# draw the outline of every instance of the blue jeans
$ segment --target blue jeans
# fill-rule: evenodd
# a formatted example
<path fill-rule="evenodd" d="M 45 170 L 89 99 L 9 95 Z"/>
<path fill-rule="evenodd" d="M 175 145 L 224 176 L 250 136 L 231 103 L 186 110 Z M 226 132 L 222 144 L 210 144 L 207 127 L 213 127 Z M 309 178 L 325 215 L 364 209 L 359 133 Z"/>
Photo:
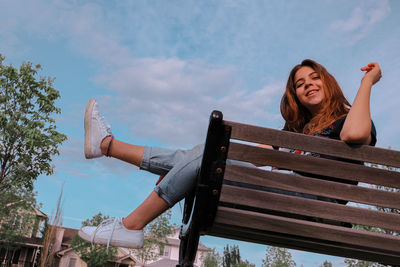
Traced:
<path fill-rule="evenodd" d="M 145 148 L 140 168 L 155 174 L 165 176 L 155 188 L 154 191 L 163 199 L 167 202 L 170 207 L 174 205 L 189 194 L 195 186 L 197 178 L 200 172 L 202 158 L 204 149 L 204 145 L 198 145 L 189 150 L 174 150 L 156 147 L 147 147 Z M 302 197 L 312 199 L 318 199 L 331 202 L 336 202 L 336 200 L 326 198 L 322 198 L 312 195 L 301 193 L 287 191 L 279 189 L 267 188 L 262 188 L 258 186 L 248 186 L 267 191 L 277 193 Z M 250 167 L 256 167 L 249 163 L 232 160 L 227 160 L 228 163 Z M 286 170 L 276 170 L 275 171 L 289 174 L 300 175 L 292 171 Z"/>
<path fill-rule="evenodd" d="M 143 154 L 142 163 L 140 167 L 142 169 L 158 175 L 166 175 L 155 188 L 154 191 L 163 199 L 167 202 L 170 207 L 171 207 L 190 193 L 194 187 L 198 176 L 200 172 L 202 158 L 204 149 L 204 145 L 201 144 L 196 146 L 189 150 L 173 150 L 156 147 L 146 147 Z M 228 162 L 240 165 L 250 166 L 254 167 L 255 166 L 249 163 L 228 160 Z"/>
<path fill-rule="evenodd" d="M 144 170 L 148 171 L 157 175 L 166 175 L 154 189 L 160 197 L 166 201 L 170 207 L 185 197 L 194 187 L 200 170 L 202 157 L 204 148 L 204 145 L 198 145 L 189 150 L 173 150 L 155 147 L 146 147 L 144 151 L 142 162 L 140 168 Z"/>

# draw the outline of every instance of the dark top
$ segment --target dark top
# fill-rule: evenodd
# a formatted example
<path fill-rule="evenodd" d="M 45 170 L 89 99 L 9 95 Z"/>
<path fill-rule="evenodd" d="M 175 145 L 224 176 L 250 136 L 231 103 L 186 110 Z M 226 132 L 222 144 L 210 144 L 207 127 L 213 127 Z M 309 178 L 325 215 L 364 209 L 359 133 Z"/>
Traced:
<path fill-rule="evenodd" d="M 333 139 L 340 140 L 340 133 L 343 127 L 345 120 L 347 116 L 346 116 L 337 120 L 327 127 L 322 130 L 321 132 L 312 134 L 315 136 L 319 136 L 328 138 Z M 376 137 L 376 130 L 373 121 L 371 121 L 372 125 L 371 130 L 371 138 L 372 136 L 371 143 L 368 145 L 375 146 L 377 140 Z M 288 131 L 288 130 L 285 126 L 282 130 Z M 304 133 L 307 134 L 307 132 Z"/>
<path fill-rule="evenodd" d="M 346 116 L 337 120 L 327 127 L 322 130 L 322 131 L 318 133 L 314 133 L 313 136 L 318 136 L 333 139 L 340 140 L 340 133 L 343 127 L 344 121 L 345 123 Z M 310 155 L 316 157 L 331 159 L 342 161 L 359 164 L 363 164 L 363 162 L 354 160 L 340 158 L 311 152 L 306 152 L 299 150 L 291 149 L 287 152 L 306 155 Z M 312 174 L 301 172 L 296 172 L 304 176 L 339 182 L 351 184 L 357 184 L 357 181 L 352 181 L 341 179 Z M 370 122 L 372 123 L 371 130 L 371 141 L 369 145 L 375 146 L 377 140 L 376 137 L 376 129 L 374 125 L 373 121 Z M 283 130 L 288 131 L 285 127 Z M 307 134 L 307 132 L 304 133 Z"/>
<path fill-rule="evenodd" d="M 324 129 L 319 133 L 314 134 L 312 135 L 324 137 L 332 139 L 340 140 L 340 133 L 343 127 L 346 117 L 346 116 L 342 118 L 337 120 L 333 123 Z M 371 141 L 369 145 L 374 146 L 375 146 L 377 140 L 376 137 L 376 130 L 373 121 L 371 121 L 372 126 L 371 127 Z"/>

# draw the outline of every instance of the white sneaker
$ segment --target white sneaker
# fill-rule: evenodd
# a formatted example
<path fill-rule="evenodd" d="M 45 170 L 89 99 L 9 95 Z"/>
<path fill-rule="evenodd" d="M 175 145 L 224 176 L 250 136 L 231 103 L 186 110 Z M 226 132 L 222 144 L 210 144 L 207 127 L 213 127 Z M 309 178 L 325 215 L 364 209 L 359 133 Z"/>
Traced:
<path fill-rule="evenodd" d="M 112 218 L 104 220 L 98 227 L 93 226 L 89 226 L 81 227 L 78 233 L 80 237 L 92 243 L 99 244 L 107 245 L 107 250 L 109 246 L 113 246 L 129 248 L 143 248 L 143 243 L 144 235 L 143 230 L 130 230 L 126 229 L 122 222 L 122 218 Z"/>
<path fill-rule="evenodd" d="M 100 145 L 103 139 L 108 136 L 111 136 L 112 134 L 110 126 L 107 122 L 104 117 L 99 114 L 98 109 L 98 104 L 94 99 L 90 99 L 88 103 L 86 108 L 84 121 L 85 135 L 85 145 L 84 152 L 87 159 L 95 158 L 103 156 L 101 152 Z"/>

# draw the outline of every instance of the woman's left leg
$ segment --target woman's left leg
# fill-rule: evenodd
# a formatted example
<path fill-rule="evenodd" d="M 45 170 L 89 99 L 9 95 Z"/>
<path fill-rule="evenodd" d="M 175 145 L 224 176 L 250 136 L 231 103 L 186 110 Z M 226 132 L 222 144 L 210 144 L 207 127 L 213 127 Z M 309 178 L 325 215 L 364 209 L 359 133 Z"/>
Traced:
<path fill-rule="evenodd" d="M 130 144 L 120 141 L 110 136 L 106 136 L 102 141 L 100 146 L 102 155 L 116 158 L 118 159 L 137 166 L 140 167 L 141 163 L 142 163 L 143 153 L 145 149 L 145 146 L 142 146 Z"/>

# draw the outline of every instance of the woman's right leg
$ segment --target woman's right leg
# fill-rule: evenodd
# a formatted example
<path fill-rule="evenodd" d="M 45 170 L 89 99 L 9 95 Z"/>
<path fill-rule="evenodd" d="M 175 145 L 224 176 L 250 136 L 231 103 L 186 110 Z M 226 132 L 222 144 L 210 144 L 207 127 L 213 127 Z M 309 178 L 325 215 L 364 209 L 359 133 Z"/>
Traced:
<path fill-rule="evenodd" d="M 136 230 L 141 229 L 167 209 L 182 199 L 191 192 L 195 184 L 200 168 L 203 150 L 204 145 L 199 145 L 189 150 L 172 150 L 154 147 L 146 147 L 143 154 L 142 163 L 140 167 L 145 170 L 162 175 L 165 172 L 165 176 L 155 188 L 144 202 L 126 217 L 123 222 L 127 229 Z"/>
<path fill-rule="evenodd" d="M 140 169 L 148 171 L 154 174 L 164 176 L 173 168 L 178 164 L 188 165 L 192 161 L 202 155 L 203 149 L 203 145 L 198 145 L 193 148 L 188 150 L 180 149 L 175 150 L 156 147 L 134 145 L 123 142 L 113 138 L 111 142 L 111 136 L 108 136 L 103 139 L 100 146 L 102 154 L 111 157 L 113 157 L 140 167 Z"/>

